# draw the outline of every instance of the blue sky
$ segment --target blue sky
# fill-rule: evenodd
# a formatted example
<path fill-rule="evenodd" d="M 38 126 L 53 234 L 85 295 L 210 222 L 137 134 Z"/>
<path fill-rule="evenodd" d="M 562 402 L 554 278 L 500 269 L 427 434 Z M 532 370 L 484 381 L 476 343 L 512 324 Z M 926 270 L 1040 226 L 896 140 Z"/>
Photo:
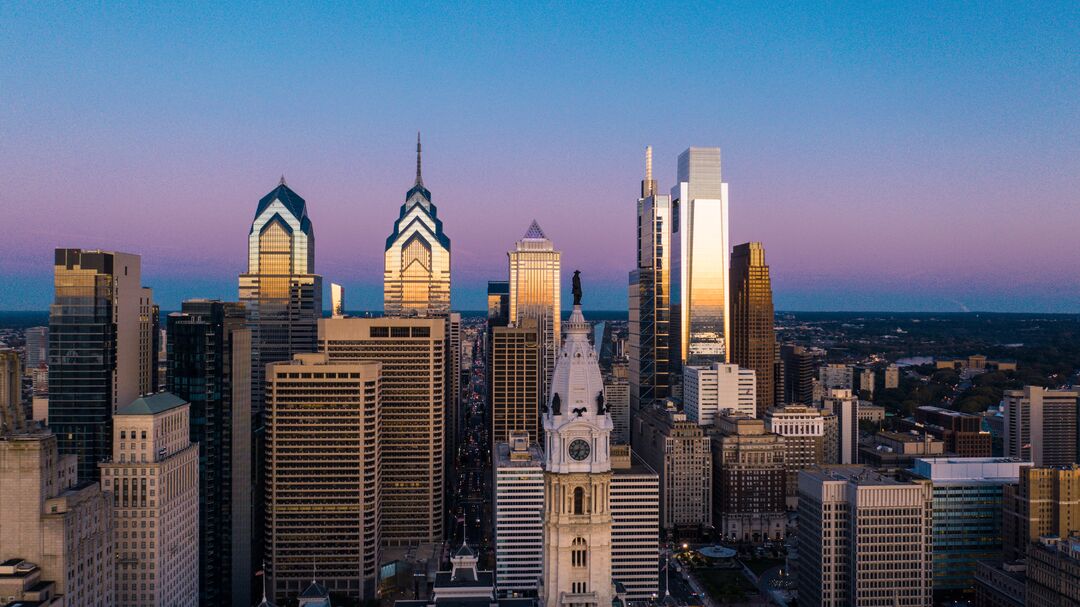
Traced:
<path fill-rule="evenodd" d="M 307 200 L 317 236 L 316 270 L 349 291 L 350 307 L 377 308 L 381 300 L 382 244 L 412 179 L 415 131 L 425 134 L 425 178 L 453 244 L 454 307 L 481 309 L 485 282 L 506 276 L 506 252 L 535 217 L 563 252 L 566 286 L 572 269 L 582 270 L 597 308 L 624 309 L 626 275 L 633 263 L 634 208 L 645 145 L 653 145 L 661 189 L 672 186 L 676 155 L 690 145 L 720 145 L 731 194 L 732 241 L 762 240 L 772 270 L 778 308 L 790 309 L 1080 311 L 1080 3 L 705 3 L 231 4 L 9 3 L 0 6 L 0 184 L 7 228 L 0 242 L 0 309 L 45 309 L 51 297 L 51 249 L 61 245 L 142 253 L 145 281 L 167 309 L 188 296 L 236 298 L 236 274 L 244 270 L 246 234 L 257 202 L 282 175 Z"/>

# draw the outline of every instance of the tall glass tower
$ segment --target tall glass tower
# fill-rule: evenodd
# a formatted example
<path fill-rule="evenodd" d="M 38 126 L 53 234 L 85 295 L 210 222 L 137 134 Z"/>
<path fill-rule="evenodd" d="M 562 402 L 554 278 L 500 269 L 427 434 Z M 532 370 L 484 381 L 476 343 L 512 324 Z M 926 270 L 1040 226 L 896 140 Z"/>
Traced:
<path fill-rule="evenodd" d="M 561 253 L 555 249 L 536 221 L 534 220 L 521 240 L 517 241 L 515 250 L 508 252 L 510 284 L 509 311 L 510 322 L 519 327 L 527 320 L 535 321 L 541 337 L 541 396 L 545 395 L 555 364 L 557 353 L 561 344 L 560 289 Z"/>
<path fill-rule="evenodd" d="M 641 196 L 637 202 L 637 264 L 629 279 L 629 406 L 631 418 L 653 402 L 670 396 L 671 378 L 671 320 L 669 303 L 672 216 L 670 196 L 658 194 L 652 170 L 652 148 L 646 147 L 645 179 L 641 183 Z"/>
<path fill-rule="evenodd" d="M 245 306 L 248 325 L 252 333 L 252 407 L 255 412 L 262 411 L 265 369 L 268 363 L 292 360 L 293 354 L 313 352 L 317 350 L 317 322 L 322 312 L 322 278 L 314 273 L 314 256 L 315 240 L 313 226 L 307 214 L 305 201 L 287 186 L 283 177 L 278 186 L 259 201 L 249 234 L 248 249 L 248 272 L 239 276 L 239 299 Z"/>
<path fill-rule="evenodd" d="M 775 323 L 769 267 L 765 262 L 765 252 L 760 242 L 751 242 L 738 245 L 733 250 L 731 261 L 731 316 L 732 336 L 730 346 L 730 360 L 741 367 L 755 371 L 757 384 L 756 401 L 757 418 L 763 419 L 766 411 L 774 405 L 778 350 L 774 327 Z"/>
<path fill-rule="evenodd" d="M 672 242 L 673 246 L 671 304 L 672 322 L 679 330 L 673 331 L 681 365 L 705 365 L 715 362 L 729 362 L 730 315 L 729 310 L 729 239 L 728 184 L 721 179 L 721 152 L 719 148 L 690 147 L 679 156 L 677 184 L 672 190 Z"/>
<path fill-rule="evenodd" d="M 443 317 L 450 311 L 450 240 L 443 232 L 442 222 L 438 219 L 436 206 L 431 203 L 431 192 L 424 187 L 421 172 L 421 144 L 418 132 L 416 175 L 414 185 L 406 194 L 406 202 L 401 206 L 399 217 L 386 243 L 384 262 L 384 311 L 387 316 Z"/>

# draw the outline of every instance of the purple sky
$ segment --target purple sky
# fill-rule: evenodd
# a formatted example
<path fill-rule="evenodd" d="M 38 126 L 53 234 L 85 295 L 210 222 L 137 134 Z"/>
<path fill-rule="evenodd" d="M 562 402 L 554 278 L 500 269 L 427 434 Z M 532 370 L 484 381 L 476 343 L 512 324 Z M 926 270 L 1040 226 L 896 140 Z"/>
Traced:
<path fill-rule="evenodd" d="M 413 176 L 415 130 L 424 132 L 424 178 L 453 243 L 454 307 L 480 310 L 486 281 L 506 275 L 506 253 L 534 217 L 564 253 L 564 278 L 582 269 L 590 307 L 624 310 L 626 274 L 633 262 L 634 207 L 646 144 L 653 144 L 657 177 L 664 192 L 673 184 L 676 155 L 689 145 L 720 145 L 731 196 L 732 241 L 762 240 L 773 272 L 778 308 L 799 310 L 1080 311 L 1080 4 L 1065 2 L 1028 7 L 1015 3 L 957 4 L 742 6 L 738 9 L 690 9 L 660 6 L 570 7 L 398 5 L 363 9 L 295 6 L 169 8 L 4 4 L 0 12 L 0 185 L 4 214 L 0 253 L 0 309 L 45 309 L 51 298 L 51 249 L 61 246 L 123 250 L 143 254 L 144 280 L 167 310 L 188 296 L 236 297 L 236 274 L 245 267 L 246 234 L 257 202 L 282 174 L 307 201 L 317 237 L 316 268 L 327 280 L 345 284 L 351 310 L 381 307 L 382 246 Z"/>

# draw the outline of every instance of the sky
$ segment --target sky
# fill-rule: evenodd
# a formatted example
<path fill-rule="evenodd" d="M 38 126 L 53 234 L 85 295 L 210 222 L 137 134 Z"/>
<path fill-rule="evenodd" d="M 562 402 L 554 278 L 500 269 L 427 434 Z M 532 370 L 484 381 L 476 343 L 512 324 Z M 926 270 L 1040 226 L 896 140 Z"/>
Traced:
<path fill-rule="evenodd" d="M 349 310 L 381 309 L 382 248 L 413 178 L 416 131 L 424 137 L 424 178 L 452 244 L 454 309 L 483 310 L 486 281 L 506 278 L 507 252 L 535 218 L 562 253 L 566 292 L 573 269 L 581 270 L 589 308 L 625 310 L 627 274 L 634 264 L 635 210 L 646 144 L 654 147 L 655 178 L 665 193 L 674 183 L 677 155 L 690 145 L 722 147 L 724 180 L 730 185 L 731 242 L 762 241 L 779 310 L 827 310 L 1080 312 L 1080 3 L 1046 2 L 426 3 L 0 3 L 0 310 L 46 309 L 51 300 L 53 247 L 101 248 L 142 254 L 143 280 L 166 310 L 191 297 L 237 298 L 236 276 L 246 267 L 246 238 L 258 200 L 283 176 L 306 201 L 316 234 L 316 272 L 345 286 Z"/>

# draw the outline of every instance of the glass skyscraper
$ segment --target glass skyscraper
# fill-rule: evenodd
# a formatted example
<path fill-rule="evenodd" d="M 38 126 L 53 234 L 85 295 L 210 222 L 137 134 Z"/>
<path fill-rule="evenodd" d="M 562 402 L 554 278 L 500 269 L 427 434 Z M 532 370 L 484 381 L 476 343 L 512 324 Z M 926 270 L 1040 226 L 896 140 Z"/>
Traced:
<path fill-rule="evenodd" d="M 384 263 L 384 313 L 389 316 L 410 316 L 421 317 L 446 316 L 450 309 L 450 240 L 443 232 L 442 222 L 438 219 L 436 206 L 431 203 L 431 192 L 424 187 L 421 172 L 421 145 L 418 133 L 416 175 L 414 185 L 406 194 L 406 202 L 401 206 L 399 217 L 390 236 L 386 240 Z"/>
<path fill-rule="evenodd" d="M 719 148 L 690 147 L 679 156 L 677 184 L 672 190 L 672 284 L 671 295 L 672 321 L 679 330 L 673 331 L 681 365 L 705 365 L 715 362 L 729 362 L 730 315 L 729 310 L 729 250 L 728 185 L 721 179 L 721 153 Z"/>
<path fill-rule="evenodd" d="M 760 242 L 751 242 L 738 245 L 734 248 L 731 261 L 731 323 L 730 360 L 742 368 L 754 370 L 756 377 L 756 417 L 763 419 L 766 411 L 775 403 L 775 387 L 778 350 L 774 328 L 775 322 L 769 266 L 765 264 L 764 250 Z"/>
<path fill-rule="evenodd" d="M 153 335 L 153 306 L 151 289 L 141 287 L 141 261 L 139 255 L 93 250 L 55 249 L 54 302 L 50 307 L 49 334 L 49 425 L 57 436 L 60 453 L 78 455 L 78 481 L 96 480 L 99 476 L 97 464 L 112 456 L 112 416 L 117 407 L 129 404 L 152 388 L 156 364 Z"/>
<path fill-rule="evenodd" d="M 524 321 L 534 321 L 541 338 L 541 399 L 546 394 L 558 351 L 561 345 L 560 285 L 561 253 L 555 249 L 536 221 L 534 220 L 521 240 L 517 241 L 515 249 L 509 252 L 509 320 L 515 326 L 523 326 Z"/>
<path fill-rule="evenodd" d="M 265 370 L 266 364 L 291 360 L 294 354 L 312 352 L 317 349 L 317 322 L 322 314 L 322 278 L 314 273 L 314 257 L 315 241 L 313 226 L 307 214 L 305 201 L 286 185 L 283 177 L 278 186 L 259 201 L 249 234 L 248 249 L 248 272 L 239 276 L 239 299 L 245 306 L 248 325 L 252 333 L 252 409 L 257 412 L 262 411 Z"/>

